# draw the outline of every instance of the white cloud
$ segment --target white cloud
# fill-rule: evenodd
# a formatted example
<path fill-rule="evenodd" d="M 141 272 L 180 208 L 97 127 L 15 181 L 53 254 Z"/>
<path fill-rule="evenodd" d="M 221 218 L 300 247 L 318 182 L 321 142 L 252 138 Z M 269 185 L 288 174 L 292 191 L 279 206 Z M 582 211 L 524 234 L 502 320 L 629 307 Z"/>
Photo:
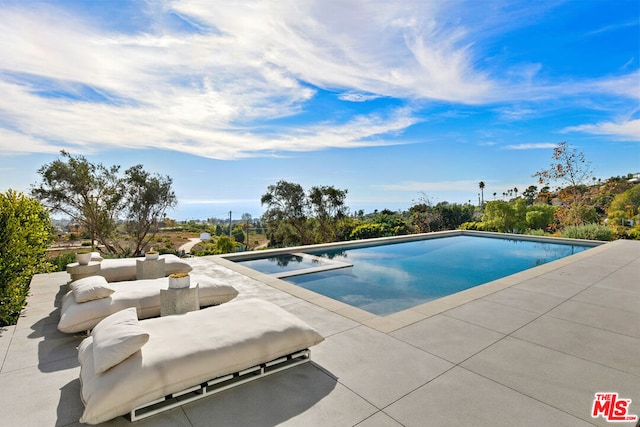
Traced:
<path fill-rule="evenodd" d="M 536 8 L 493 6 L 491 12 L 473 2 L 395 2 L 372 0 L 355 3 L 332 0 L 302 2 L 295 0 L 231 2 L 204 2 L 196 0 L 177 0 L 164 3 L 148 3 L 150 27 L 130 33 L 105 27 L 88 14 L 83 16 L 39 2 L 26 8 L 8 5 L 0 9 L 0 100 L 0 148 L 7 152 L 56 152 L 60 149 L 87 152 L 118 147 L 176 150 L 212 158 L 229 159 L 268 154 L 277 151 L 303 151 L 396 143 L 395 136 L 419 121 L 417 112 L 402 108 L 335 121 L 329 112 L 304 127 L 276 128 L 268 121 L 303 114 L 316 92 L 312 86 L 338 91 L 342 101 L 362 102 L 381 97 L 474 104 L 515 99 L 540 99 L 593 92 L 629 97 L 629 87 L 637 86 L 638 73 L 595 81 L 541 85 L 534 84 L 540 64 L 517 66 L 504 82 L 477 66 L 481 52 L 474 49 L 476 40 L 517 25 L 524 19 L 544 12 L 551 5 L 541 5 Z M 162 14 L 175 13 L 198 28 L 191 32 L 164 25 Z M 625 133 L 626 126 L 612 131 L 606 123 L 582 131 Z M 530 108 L 501 110 L 512 118 L 533 114 Z"/>
<path fill-rule="evenodd" d="M 617 123 L 611 122 L 602 122 L 595 124 L 587 124 L 569 127 L 562 130 L 564 132 L 576 132 L 600 135 L 612 136 L 620 140 L 640 142 L 640 119 L 635 119 Z"/>
<path fill-rule="evenodd" d="M 557 147 L 558 143 L 525 143 L 523 144 L 509 145 L 505 147 L 505 149 L 512 150 L 521 150 L 544 149 L 552 149 Z"/>
<path fill-rule="evenodd" d="M 366 94 L 350 91 L 342 94 L 337 97 L 341 100 L 353 102 L 364 102 L 376 99 L 381 97 L 378 95 L 370 94 Z"/>

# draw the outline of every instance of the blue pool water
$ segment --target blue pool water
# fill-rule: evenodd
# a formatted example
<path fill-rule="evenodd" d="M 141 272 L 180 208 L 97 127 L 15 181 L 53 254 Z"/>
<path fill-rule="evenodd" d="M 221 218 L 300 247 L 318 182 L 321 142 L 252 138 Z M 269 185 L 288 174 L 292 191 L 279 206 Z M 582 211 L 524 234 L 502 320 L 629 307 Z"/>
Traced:
<path fill-rule="evenodd" d="M 245 266 L 267 274 L 274 274 L 286 271 L 302 270 L 304 269 L 317 267 L 321 265 L 325 265 L 328 264 L 321 259 L 302 256 L 298 254 L 284 254 L 282 255 L 245 261 L 241 261 L 241 264 Z"/>
<path fill-rule="evenodd" d="M 353 267 L 287 277 L 285 280 L 323 295 L 336 299 L 378 315 L 385 315 L 393 313 L 561 258 L 586 250 L 588 246 L 469 236 L 449 237 L 357 248 L 350 248 L 308 253 L 327 260 L 328 265 L 333 260 L 350 263 Z M 278 261 L 278 257 L 240 262 L 244 265 L 269 274 L 292 269 L 310 267 L 302 261 Z"/>

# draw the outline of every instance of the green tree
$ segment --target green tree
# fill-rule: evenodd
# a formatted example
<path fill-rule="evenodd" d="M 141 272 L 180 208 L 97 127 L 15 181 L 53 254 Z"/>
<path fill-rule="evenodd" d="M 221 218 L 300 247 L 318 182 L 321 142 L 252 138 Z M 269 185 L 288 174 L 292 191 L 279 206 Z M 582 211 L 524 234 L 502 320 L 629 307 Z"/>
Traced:
<path fill-rule="evenodd" d="M 526 223 L 528 228 L 533 229 L 537 229 L 548 230 L 553 223 L 556 208 L 550 205 L 534 205 L 528 207 L 526 213 Z"/>
<path fill-rule="evenodd" d="M 153 175 L 143 169 L 141 165 L 136 165 L 126 170 L 122 182 L 125 195 L 126 217 L 125 228 L 128 234 L 132 237 L 134 245 L 133 254 L 137 256 L 141 255 L 143 250 L 154 237 L 158 230 L 158 225 L 167 210 L 177 205 L 177 200 L 172 188 L 172 179 L 167 176 Z"/>
<path fill-rule="evenodd" d="M 319 243 L 332 242 L 336 240 L 338 229 L 338 222 L 346 216 L 347 208 L 345 205 L 347 190 L 341 190 L 337 189 L 332 186 L 313 186 L 309 192 L 308 197 L 309 203 L 311 210 L 314 215 L 318 225 L 318 236 L 316 240 Z"/>
<path fill-rule="evenodd" d="M 38 170 L 43 179 L 37 187 L 32 188 L 32 194 L 48 206 L 51 210 L 64 213 L 89 230 L 92 242 L 96 239 L 108 252 L 115 252 L 140 254 L 145 245 L 153 238 L 159 222 L 168 208 L 175 206 L 176 198 L 171 188 L 171 178 L 148 173 L 139 165 L 130 168 L 125 172 L 124 177 L 119 176 L 120 166 L 105 167 L 101 164 L 94 165 L 82 156 L 73 156 L 62 150 L 62 158 L 45 165 Z M 114 238 L 119 218 L 125 220 L 125 228 L 132 238 L 133 247 L 122 247 Z"/>
<path fill-rule="evenodd" d="M 29 290 L 30 280 L 34 274 L 50 271 L 52 267 L 46 260 L 46 251 L 53 238 L 53 230 L 48 211 L 36 200 L 22 194 L 9 190 L 5 193 L 0 193 L 0 326 L 15 324 L 24 304 Z"/>
<path fill-rule="evenodd" d="M 233 239 L 232 239 L 227 236 L 221 236 L 217 239 L 216 246 L 216 253 L 219 254 L 230 253 L 234 251 L 235 245 Z"/>
<path fill-rule="evenodd" d="M 261 199 L 262 205 L 267 205 L 267 209 L 263 215 L 262 220 L 267 226 L 267 235 L 271 246 L 287 246 L 329 242 L 337 238 L 339 229 L 338 222 L 345 217 L 347 210 L 344 204 L 346 198 L 347 190 L 340 190 L 330 186 L 312 187 L 307 196 L 301 185 L 281 180 L 275 185 L 271 185 Z"/>
<path fill-rule="evenodd" d="M 245 232 L 242 226 L 234 226 L 232 230 L 232 236 L 236 242 L 240 243 L 240 244 L 244 243 L 245 239 Z"/>
<path fill-rule="evenodd" d="M 303 188 L 298 184 L 281 180 L 275 185 L 270 185 L 265 193 L 261 198 L 261 205 L 267 205 L 267 209 L 263 215 L 263 219 L 267 226 L 267 235 L 270 240 L 270 244 L 275 246 L 280 245 L 287 245 L 310 244 L 312 241 L 307 225 L 308 213 L 308 202 Z"/>
<path fill-rule="evenodd" d="M 517 222 L 516 211 L 510 203 L 500 200 L 487 202 L 483 217 L 483 221 L 488 229 L 500 232 L 512 232 Z"/>
<path fill-rule="evenodd" d="M 42 178 L 38 186 L 32 188 L 32 195 L 45 204 L 51 211 L 64 213 L 88 230 L 91 236 L 92 240 L 96 239 L 110 252 L 117 251 L 110 241 L 117 225 L 116 216 L 123 206 L 123 194 L 120 190 L 118 174 L 119 170 L 118 165 L 107 168 L 101 164 L 95 165 L 89 162 L 82 156 L 73 156 L 67 152 L 61 151 L 62 159 L 58 159 L 41 167 L 38 171 Z"/>
<path fill-rule="evenodd" d="M 622 223 L 626 220 L 638 219 L 638 215 L 640 214 L 640 185 L 636 185 L 622 193 L 615 196 L 611 202 L 608 214 L 609 218 Z"/>
<path fill-rule="evenodd" d="M 536 198 L 537 190 L 537 186 L 531 185 L 526 189 L 526 190 L 522 192 L 522 196 L 523 196 L 528 206 L 529 205 L 533 205 Z"/>

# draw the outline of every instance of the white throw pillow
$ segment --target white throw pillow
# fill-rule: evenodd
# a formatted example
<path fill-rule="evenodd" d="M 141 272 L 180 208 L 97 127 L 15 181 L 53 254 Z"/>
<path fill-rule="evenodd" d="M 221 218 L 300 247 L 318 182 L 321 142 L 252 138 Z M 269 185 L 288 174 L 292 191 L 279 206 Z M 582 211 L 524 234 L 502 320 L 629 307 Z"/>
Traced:
<path fill-rule="evenodd" d="M 93 340 L 93 345 L 94 367 L 96 374 L 100 374 L 117 365 L 141 349 L 143 345 L 147 343 L 150 335 L 139 325 L 136 308 L 132 307 L 120 311 L 109 316 L 98 323 L 91 333 Z"/>
<path fill-rule="evenodd" d="M 104 260 L 105 259 L 101 256 L 100 252 L 91 252 L 91 261 L 95 261 L 100 262 Z"/>
<path fill-rule="evenodd" d="M 115 290 L 109 286 L 105 278 L 101 276 L 92 276 L 73 281 L 70 285 L 77 303 L 81 303 L 94 300 L 105 298 L 111 295 Z"/>

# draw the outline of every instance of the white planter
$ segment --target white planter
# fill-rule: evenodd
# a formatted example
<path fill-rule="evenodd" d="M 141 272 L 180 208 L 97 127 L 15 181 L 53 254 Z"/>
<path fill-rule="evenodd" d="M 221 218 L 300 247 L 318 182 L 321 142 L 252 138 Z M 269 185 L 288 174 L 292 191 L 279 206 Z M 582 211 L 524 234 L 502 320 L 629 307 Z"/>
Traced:
<path fill-rule="evenodd" d="M 187 276 L 181 277 L 173 277 L 169 276 L 169 289 L 179 289 L 188 288 L 190 285 L 190 277 L 188 274 Z"/>
<path fill-rule="evenodd" d="M 81 265 L 88 265 L 91 260 L 91 253 L 76 253 L 76 261 Z"/>
<path fill-rule="evenodd" d="M 145 253 L 145 259 L 148 260 L 157 260 L 159 256 L 159 253 Z"/>

